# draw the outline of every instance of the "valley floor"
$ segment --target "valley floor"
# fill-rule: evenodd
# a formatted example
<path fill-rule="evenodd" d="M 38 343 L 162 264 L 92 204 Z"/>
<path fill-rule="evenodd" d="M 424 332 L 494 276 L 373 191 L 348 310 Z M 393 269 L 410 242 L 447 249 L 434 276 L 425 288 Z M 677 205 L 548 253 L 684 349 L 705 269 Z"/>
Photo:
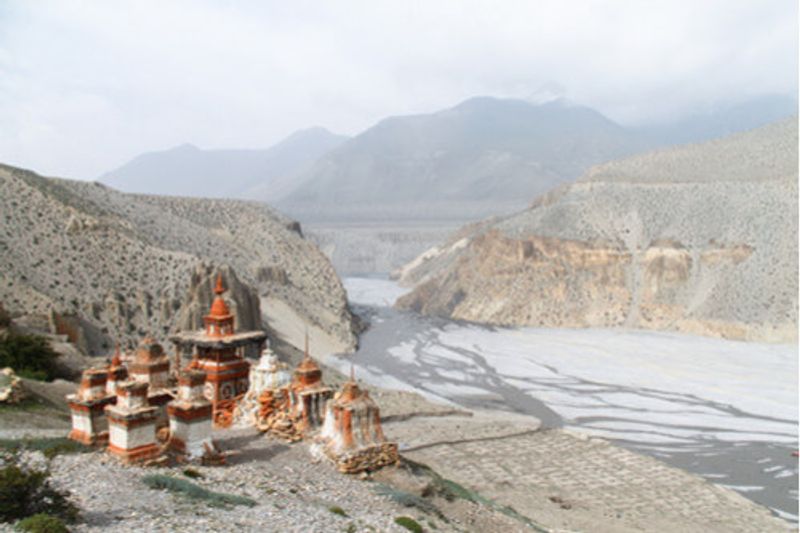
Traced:
<path fill-rule="evenodd" d="M 383 408 L 386 436 L 400 443 L 407 466 L 386 468 L 368 478 L 338 474 L 325 460 L 317 460 L 306 443 L 287 444 L 258 434 L 253 429 L 218 431 L 215 436 L 220 448 L 233 452 L 225 467 L 192 467 L 203 477 L 189 481 L 209 490 L 251 498 L 256 505 L 212 507 L 206 502 L 148 488 L 141 479 L 148 474 L 159 474 L 185 480 L 184 467 L 125 467 L 101 452 L 56 456 L 49 464 L 56 486 L 70 490 L 84 514 L 74 531 L 253 531 L 274 530 L 304 532 L 353 531 L 406 531 L 393 521 L 400 516 L 412 517 L 427 531 L 555 531 L 631 532 L 635 531 L 748 532 L 787 531 L 789 525 L 736 493 L 648 457 L 619 448 L 602 439 L 558 429 L 544 430 L 536 418 L 499 412 L 469 411 L 429 402 L 412 393 L 374 390 L 373 395 Z M 37 452 L 25 452 L 25 460 L 43 465 L 45 459 Z"/>
<path fill-rule="evenodd" d="M 373 326 L 362 337 L 358 354 L 327 362 L 344 370 L 355 363 L 358 376 L 375 385 L 417 391 L 429 397 L 467 408 L 494 409 L 537 416 L 548 427 L 566 427 L 610 439 L 634 451 L 644 453 L 736 491 L 790 521 L 797 522 L 797 459 L 790 454 L 797 448 L 797 346 L 735 342 L 683 335 L 621 330 L 552 330 L 528 328 L 493 328 L 398 312 L 388 307 L 404 291 L 394 283 L 378 279 L 351 278 L 345 281 L 350 299 Z"/>
<path fill-rule="evenodd" d="M 56 485 L 70 490 L 85 515 L 75 531 L 263 531 L 404 531 L 393 519 L 409 515 L 428 531 L 626 531 L 746 532 L 788 531 L 797 505 L 797 462 L 789 453 L 796 445 L 796 361 L 791 348 L 629 332 L 502 330 L 396 312 L 388 307 L 403 290 L 380 279 L 346 281 L 351 300 L 371 324 L 355 357 L 326 357 L 325 382 L 337 387 L 354 364 L 357 378 L 367 383 L 380 408 L 387 437 L 398 442 L 406 466 L 387 468 L 365 479 L 340 474 L 328 463 L 315 457 L 306 443 L 285 444 L 248 429 L 215 433 L 221 449 L 232 451 L 228 467 L 195 467 L 204 477 L 191 481 L 210 490 L 251 497 L 256 506 L 218 508 L 144 485 L 143 476 L 156 473 L 183 479 L 183 467 L 161 468 L 122 467 L 101 452 L 55 456 L 50 466 Z M 48 403 L 28 407 L 35 416 L 0 410 L 0 438 L 19 438 L 25 435 L 65 435 L 69 427 L 60 398 L 71 385 L 60 381 L 38 392 Z M 778 518 L 753 495 L 772 498 L 766 504 L 790 522 Z M 736 480 L 751 474 L 749 490 Z M 695 463 L 680 465 L 680 450 Z M 749 364 L 748 355 L 759 357 L 760 366 Z M 27 459 L 42 462 L 42 456 L 32 452 Z M 705 374 L 692 371 L 701 364 Z"/>

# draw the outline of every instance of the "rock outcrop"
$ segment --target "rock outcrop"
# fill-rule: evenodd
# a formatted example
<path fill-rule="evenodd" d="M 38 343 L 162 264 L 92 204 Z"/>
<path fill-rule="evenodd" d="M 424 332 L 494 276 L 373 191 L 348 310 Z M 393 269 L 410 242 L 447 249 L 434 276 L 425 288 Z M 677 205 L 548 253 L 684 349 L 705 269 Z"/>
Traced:
<path fill-rule="evenodd" d="M 178 330 L 192 330 L 204 328 L 203 316 L 207 315 L 214 298 L 213 290 L 216 280 L 217 272 L 221 273 L 225 282 L 226 298 L 229 303 L 229 308 L 236 318 L 234 323 L 236 331 L 262 329 L 262 321 L 258 293 L 251 287 L 242 283 L 232 268 L 226 265 L 216 269 L 210 265 L 198 264 L 191 276 L 188 290 L 177 314 Z"/>
<path fill-rule="evenodd" d="M 313 342 L 339 352 L 354 348 L 356 339 L 344 289 L 329 262 L 314 244 L 304 239 L 295 222 L 261 204 L 253 202 L 124 194 L 96 183 L 47 178 L 8 166 L 0 166 L 0 300 L 13 316 L 37 316 L 48 323 L 52 333 L 62 335 L 90 354 L 107 353 L 116 341 L 133 345 L 137 339 L 149 334 L 162 339 L 175 330 L 198 325 L 211 300 L 211 277 L 220 268 L 230 284 L 226 297 L 236 313 L 241 328 L 269 327 L 272 317 L 261 301 L 280 302 L 282 313 L 289 312 L 308 326 Z M 273 328 L 272 334 L 281 338 L 280 328 Z"/>
<path fill-rule="evenodd" d="M 680 331 L 739 339 L 780 341 L 796 339 L 798 278 L 797 239 L 797 122 L 793 119 L 723 139 L 654 152 L 594 167 L 579 182 L 539 197 L 530 208 L 517 214 L 464 227 L 445 244 L 426 253 L 400 272 L 402 282 L 417 288 L 397 302 L 399 307 L 461 319 L 498 324 L 555 327 L 607 327 L 618 326 Z"/>

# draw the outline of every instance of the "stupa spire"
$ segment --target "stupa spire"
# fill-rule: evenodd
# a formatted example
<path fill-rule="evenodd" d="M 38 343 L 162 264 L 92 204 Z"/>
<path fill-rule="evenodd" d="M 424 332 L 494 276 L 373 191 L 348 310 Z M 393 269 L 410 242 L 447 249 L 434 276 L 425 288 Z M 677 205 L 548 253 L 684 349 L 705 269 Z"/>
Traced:
<path fill-rule="evenodd" d="M 120 347 L 119 343 L 116 343 L 116 346 L 114 356 L 112 357 L 111 364 L 112 367 L 118 367 L 122 364 Z"/>
<path fill-rule="evenodd" d="M 121 366 L 122 364 L 122 354 L 119 350 L 119 343 L 117 343 L 117 347 L 114 351 L 114 357 L 111 358 L 111 366 Z"/>
<path fill-rule="evenodd" d="M 218 337 L 230 335 L 234 333 L 233 316 L 222 295 L 226 291 L 222 278 L 221 272 L 218 272 L 215 285 L 213 291 L 216 295 L 214 298 L 208 315 L 204 317 L 207 335 Z"/>

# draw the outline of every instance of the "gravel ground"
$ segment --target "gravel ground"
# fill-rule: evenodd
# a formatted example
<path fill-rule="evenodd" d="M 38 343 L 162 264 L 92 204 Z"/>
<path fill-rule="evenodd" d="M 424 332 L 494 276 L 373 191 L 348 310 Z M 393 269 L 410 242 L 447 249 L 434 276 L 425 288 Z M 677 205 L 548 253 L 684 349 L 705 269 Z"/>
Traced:
<path fill-rule="evenodd" d="M 472 531 L 477 528 L 503 531 L 526 530 L 521 524 L 482 505 L 462 501 L 448 502 L 441 498 L 430 499 L 447 516 L 448 524 L 438 516 L 425 514 L 414 508 L 406 507 L 376 492 L 383 484 L 400 484 L 406 487 L 424 485 L 425 479 L 415 479 L 403 469 L 391 467 L 381 474 L 380 482 L 337 473 L 331 464 L 313 459 L 307 444 L 288 445 L 261 435 L 250 429 L 222 433 L 217 441 L 223 449 L 236 450 L 224 467 L 191 466 L 204 477 L 190 480 L 182 474 L 183 467 L 140 467 L 124 466 L 102 452 L 57 456 L 49 464 L 56 487 L 69 490 L 82 512 L 82 521 L 72 529 L 77 532 L 86 531 L 263 531 L 265 527 L 274 530 L 297 532 L 364 531 L 407 531 L 393 523 L 397 516 L 410 516 L 430 529 L 441 531 Z M 254 507 L 240 506 L 216 507 L 165 491 L 148 488 L 141 479 L 147 474 L 162 474 L 188 480 L 210 490 L 249 497 L 258 503 Z M 46 466 L 47 462 L 39 452 L 25 452 L 21 458 L 27 465 Z M 342 516 L 331 511 L 336 506 L 344 510 L 347 516 Z M 6 524 L 0 530 L 12 531 Z"/>

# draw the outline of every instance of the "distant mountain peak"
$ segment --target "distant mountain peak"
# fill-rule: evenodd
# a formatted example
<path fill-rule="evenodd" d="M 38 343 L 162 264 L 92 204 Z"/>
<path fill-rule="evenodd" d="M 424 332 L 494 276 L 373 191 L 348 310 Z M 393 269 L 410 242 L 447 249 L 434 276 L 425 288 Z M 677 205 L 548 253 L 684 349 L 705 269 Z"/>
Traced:
<path fill-rule="evenodd" d="M 322 127 L 313 127 L 297 131 L 273 146 L 265 149 L 217 149 L 205 150 L 187 142 L 167 150 L 147 152 L 139 155 L 120 167 L 100 177 L 100 181 L 122 191 L 177 196 L 193 196 L 213 194 L 219 197 L 257 199 L 272 201 L 284 193 L 292 185 L 295 174 L 322 155 L 340 145 L 347 137 L 334 134 Z"/>
<path fill-rule="evenodd" d="M 167 150 L 168 151 L 200 151 L 200 148 L 193 144 L 189 143 L 183 143 L 171 149 Z"/>
<path fill-rule="evenodd" d="M 552 102 L 559 102 L 566 103 L 566 88 L 562 85 L 556 82 L 551 81 L 543 84 L 535 91 L 526 97 L 525 100 L 533 104 L 539 104 L 539 105 Z"/>

